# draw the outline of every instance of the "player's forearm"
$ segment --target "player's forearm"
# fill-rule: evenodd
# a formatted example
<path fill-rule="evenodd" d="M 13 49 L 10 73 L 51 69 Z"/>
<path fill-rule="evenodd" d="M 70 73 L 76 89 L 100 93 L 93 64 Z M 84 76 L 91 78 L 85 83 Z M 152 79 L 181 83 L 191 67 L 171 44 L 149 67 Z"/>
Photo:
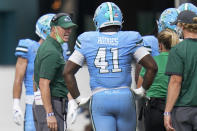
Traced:
<path fill-rule="evenodd" d="M 25 75 L 27 64 L 28 62 L 26 61 L 28 60 L 21 57 L 19 57 L 18 56 L 16 65 L 15 78 L 13 88 L 13 98 L 20 98 L 21 96 L 22 88 L 23 80 Z"/>
<path fill-rule="evenodd" d="M 40 79 L 39 85 L 41 93 L 42 100 L 46 113 L 50 113 L 53 112 L 51 101 L 51 96 L 50 92 L 49 83 L 44 82 L 41 80 Z"/>
<path fill-rule="evenodd" d="M 157 72 L 157 68 L 149 68 L 145 71 L 147 72 L 145 73 L 142 85 L 144 89 L 148 90 L 149 88 L 152 84 L 154 80 L 154 78 Z"/>
<path fill-rule="evenodd" d="M 16 81 L 14 82 L 13 91 L 13 98 L 19 98 L 20 100 L 22 89 L 22 81 Z"/>
<path fill-rule="evenodd" d="M 79 92 L 75 76 L 75 73 L 79 70 L 80 66 L 69 60 L 68 62 L 67 60 L 66 66 L 65 66 L 63 74 L 64 78 L 65 81 L 68 89 L 71 95 L 74 99 L 78 97 L 80 94 L 80 92 Z"/>
<path fill-rule="evenodd" d="M 148 90 L 154 80 L 154 78 L 157 72 L 158 68 L 156 63 L 154 59 L 149 54 L 145 56 L 139 61 L 139 65 L 140 63 L 146 70 L 146 74 L 145 72 L 144 79 L 142 85 L 144 89 Z"/>
<path fill-rule="evenodd" d="M 67 87 L 70 93 L 73 98 L 77 98 L 80 94 L 80 92 L 79 92 L 77 84 L 76 79 L 74 75 L 75 74 L 70 73 L 66 73 L 65 75 L 65 79 Z"/>
<path fill-rule="evenodd" d="M 180 92 L 181 86 L 181 81 L 176 81 L 176 78 L 172 77 L 171 77 L 168 88 L 167 101 L 165 109 L 165 112 L 171 112 L 178 98 Z"/>

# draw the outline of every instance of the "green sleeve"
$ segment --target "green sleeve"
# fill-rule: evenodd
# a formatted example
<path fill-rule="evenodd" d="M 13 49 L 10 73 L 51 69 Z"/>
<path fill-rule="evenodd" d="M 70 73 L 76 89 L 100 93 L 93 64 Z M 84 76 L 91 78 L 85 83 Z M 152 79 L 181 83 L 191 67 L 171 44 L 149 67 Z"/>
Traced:
<path fill-rule="evenodd" d="M 47 54 L 46 54 L 43 58 L 41 62 L 40 71 L 40 78 L 44 78 L 49 80 L 53 80 L 54 77 L 56 73 L 57 69 L 59 66 L 58 62 L 59 58 L 59 55 L 55 53 L 49 53 Z"/>

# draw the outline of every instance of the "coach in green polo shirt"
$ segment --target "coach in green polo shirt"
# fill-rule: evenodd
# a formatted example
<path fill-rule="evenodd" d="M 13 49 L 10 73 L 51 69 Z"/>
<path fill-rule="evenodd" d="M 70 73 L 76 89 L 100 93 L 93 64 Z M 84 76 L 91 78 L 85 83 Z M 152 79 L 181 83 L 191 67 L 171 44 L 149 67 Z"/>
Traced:
<path fill-rule="evenodd" d="M 72 28 L 76 26 L 72 21 L 68 14 L 63 13 L 59 13 L 54 16 L 51 22 L 51 32 L 50 34 L 39 48 L 37 52 L 37 55 L 35 60 L 34 69 L 34 78 L 37 88 L 40 89 L 43 105 L 34 105 L 35 109 L 34 111 L 35 117 L 37 116 L 36 130 L 48 131 L 49 129 L 61 131 L 64 131 L 64 117 L 62 107 L 66 102 L 63 100 L 66 100 L 68 92 L 66 85 L 63 78 L 63 71 L 65 63 L 63 56 L 63 50 L 61 44 L 68 41 Z M 44 114 L 43 116 L 43 112 L 45 112 Z M 36 104 L 36 99 L 35 102 Z"/>
<path fill-rule="evenodd" d="M 179 33 L 183 33 L 184 40 L 178 44 L 170 51 L 168 61 L 166 68 L 166 74 L 170 76 L 170 79 L 168 87 L 167 101 L 165 109 L 164 118 L 164 123 L 167 131 L 171 131 L 175 129 L 177 131 L 197 131 L 197 16 L 194 12 L 186 10 L 188 11 L 183 11 L 178 15 L 177 19 L 174 23 L 179 27 L 180 31 Z"/>

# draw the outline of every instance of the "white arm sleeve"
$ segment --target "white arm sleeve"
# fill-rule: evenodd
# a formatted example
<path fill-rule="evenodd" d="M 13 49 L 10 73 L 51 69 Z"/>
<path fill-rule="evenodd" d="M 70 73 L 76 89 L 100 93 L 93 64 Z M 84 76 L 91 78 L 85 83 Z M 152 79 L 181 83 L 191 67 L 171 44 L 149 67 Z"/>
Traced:
<path fill-rule="evenodd" d="M 143 47 L 139 47 L 141 48 L 138 48 L 134 54 L 134 58 L 136 59 L 137 63 L 145 56 L 149 54 L 150 54 L 147 49 L 148 48 Z"/>
<path fill-rule="evenodd" d="M 70 61 L 74 62 L 74 63 L 79 65 L 82 66 L 84 62 L 85 58 L 79 51 L 75 50 L 69 58 Z"/>

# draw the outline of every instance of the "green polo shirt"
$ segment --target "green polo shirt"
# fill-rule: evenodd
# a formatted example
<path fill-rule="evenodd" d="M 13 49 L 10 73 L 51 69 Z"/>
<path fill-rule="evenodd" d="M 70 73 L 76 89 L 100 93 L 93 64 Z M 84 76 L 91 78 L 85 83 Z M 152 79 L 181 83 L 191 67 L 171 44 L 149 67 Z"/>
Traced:
<path fill-rule="evenodd" d="M 58 97 L 67 97 L 68 90 L 67 89 L 64 80 L 63 75 L 63 71 L 65 63 L 63 56 L 63 50 L 61 46 L 56 40 L 49 36 L 48 36 L 44 42 L 42 43 L 37 52 L 37 53 L 34 64 L 34 79 L 37 85 L 39 85 L 39 80 L 40 78 L 44 78 L 50 80 L 51 80 L 50 85 L 51 96 Z"/>
<path fill-rule="evenodd" d="M 197 39 L 184 39 L 183 41 L 178 44 L 173 48 L 171 50 L 169 54 L 169 57 L 168 62 L 166 68 L 166 74 L 169 75 L 178 75 L 182 76 L 182 80 L 181 89 L 179 96 L 176 102 L 175 106 L 197 106 Z"/>
<path fill-rule="evenodd" d="M 168 86 L 169 76 L 165 75 L 166 63 L 167 65 L 168 58 L 168 54 L 170 53 L 166 52 L 161 52 L 160 55 L 154 57 L 154 59 L 156 62 L 158 67 L 158 71 L 156 75 L 152 84 L 148 90 L 147 90 L 146 94 L 149 98 L 150 97 L 165 98 L 167 94 L 167 90 Z M 142 68 L 140 72 L 140 76 L 142 76 L 143 77 L 145 73 L 145 68 Z"/>

